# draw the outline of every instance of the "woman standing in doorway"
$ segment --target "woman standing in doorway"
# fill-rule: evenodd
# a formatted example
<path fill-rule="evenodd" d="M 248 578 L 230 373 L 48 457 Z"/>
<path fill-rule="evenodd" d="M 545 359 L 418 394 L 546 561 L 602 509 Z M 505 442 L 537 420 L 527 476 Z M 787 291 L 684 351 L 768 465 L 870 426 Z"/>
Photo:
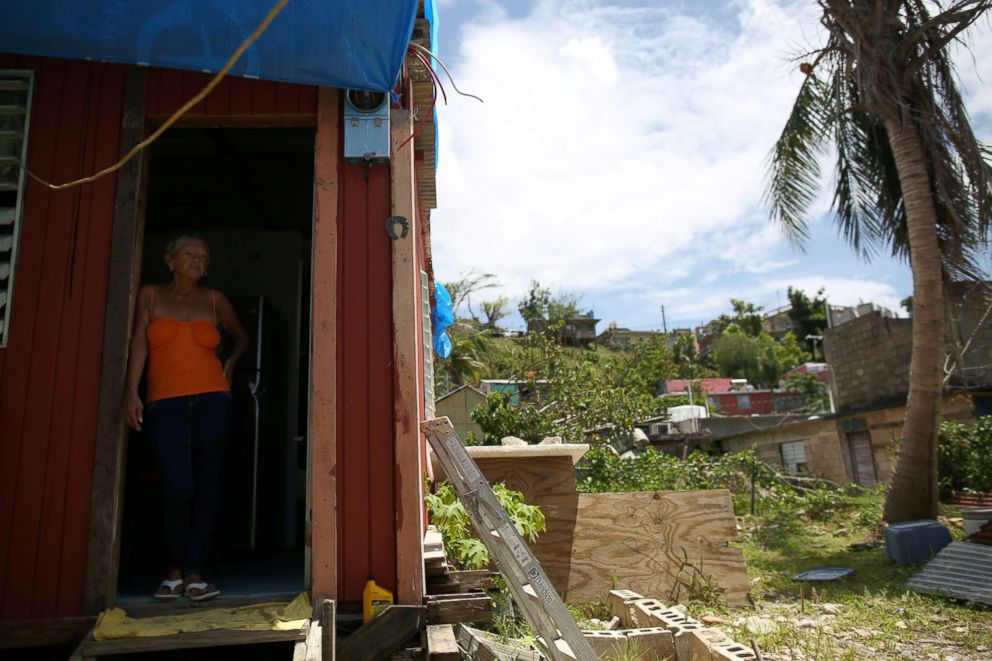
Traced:
<path fill-rule="evenodd" d="M 209 265 L 209 249 L 201 238 L 185 234 L 169 242 L 164 259 L 173 277 L 168 285 L 144 285 L 138 293 L 128 366 L 123 417 L 131 428 L 139 431 L 147 419 L 148 434 L 164 480 L 164 523 L 169 556 L 168 573 L 153 596 L 160 600 L 172 600 L 184 595 L 197 602 L 218 597 L 219 589 L 203 580 L 201 572 L 209 554 L 220 497 L 220 476 L 231 419 L 230 379 L 236 363 L 250 342 L 229 300 L 219 291 L 198 286 Z M 235 347 L 222 365 L 215 352 L 220 340 L 219 325 L 235 338 Z M 140 400 L 138 386 L 147 361 L 145 404 Z"/>

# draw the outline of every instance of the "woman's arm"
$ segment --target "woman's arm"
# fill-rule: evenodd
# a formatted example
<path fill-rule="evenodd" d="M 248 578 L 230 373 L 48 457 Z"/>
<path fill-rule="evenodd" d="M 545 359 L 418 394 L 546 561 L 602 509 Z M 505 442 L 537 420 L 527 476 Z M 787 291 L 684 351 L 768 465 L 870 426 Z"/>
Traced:
<path fill-rule="evenodd" d="M 219 290 L 216 294 L 216 306 L 219 324 L 235 338 L 235 344 L 233 350 L 224 363 L 223 370 L 224 375 L 230 383 L 233 371 L 238 361 L 250 345 L 250 339 L 240 321 L 232 304 Z"/>
<path fill-rule="evenodd" d="M 146 330 L 151 318 L 151 309 L 152 292 L 150 284 L 139 288 L 136 306 L 127 367 L 124 397 L 124 418 L 129 427 L 140 431 L 143 420 L 143 405 L 138 393 L 138 388 L 147 357 L 148 350 Z"/>

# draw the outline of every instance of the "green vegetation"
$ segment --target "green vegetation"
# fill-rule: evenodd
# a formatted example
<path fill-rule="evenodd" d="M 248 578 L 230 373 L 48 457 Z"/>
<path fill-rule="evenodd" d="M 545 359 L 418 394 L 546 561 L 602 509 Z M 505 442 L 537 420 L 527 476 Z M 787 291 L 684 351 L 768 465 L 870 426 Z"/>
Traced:
<path fill-rule="evenodd" d="M 741 539 L 752 587 L 753 605 L 739 610 L 717 603 L 690 602 L 687 607 L 696 618 L 713 613 L 725 619 L 724 631 L 743 644 L 754 638 L 762 651 L 781 657 L 813 659 L 886 659 L 891 658 L 986 659 L 992 649 L 992 617 L 986 608 L 906 591 L 903 583 L 920 567 L 901 567 L 887 561 L 880 540 L 883 494 L 875 490 L 852 496 L 836 491 L 818 493 L 756 516 L 744 516 Z M 853 575 L 836 581 L 801 584 L 790 577 L 803 570 L 823 566 L 852 567 Z M 961 530 L 951 526 L 958 537 Z"/>
<path fill-rule="evenodd" d="M 944 498 L 950 497 L 954 491 L 969 490 L 986 492 L 992 490 L 992 417 L 980 417 L 972 427 L 949 421 L 942 421 L 940 428 L 939 453 L 939 469 L 941 493 Z"/>
<path fill-rule="evenodd" d="M 446 555 L 459 569 L 480 569 L 490 565 L 489 551 L 478 537 L 469 521 L 468 515 L 450 482 L 445 481 L 437 485 L 436 492 L 426 494 L 425 499 L 433 523 L 441 534 L 444 542 Z M 531 542 L 535 541 L 539 533 L 545 530 L 545 518 L 539 507 L 526 504 L 521 493 L 506 488 L 504 484 L 499 483 L 492 486 L 497 499 L 521 536 Z"/>

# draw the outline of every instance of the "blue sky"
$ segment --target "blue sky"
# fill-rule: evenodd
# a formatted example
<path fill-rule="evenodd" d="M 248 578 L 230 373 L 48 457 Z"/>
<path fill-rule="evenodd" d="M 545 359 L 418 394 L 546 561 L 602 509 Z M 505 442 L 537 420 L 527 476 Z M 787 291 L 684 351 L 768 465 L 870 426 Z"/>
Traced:
<path fill-rule="evenodd" d="M 503 293 L 515 304 L 533 277 L 550 288 L 580 294 L 582 306 L 604 321 L 639 329 L 660 328 L 663 304 L 669 328 L 693 326 L 729 310 L 729 298 L 742 298 L 771 309 L 786 302 L 786 288 L 792 284 L 812 293 L 824 286 L 831 303 L 873 302 L 895 309 L 912 288 L 908 266 L 883 254 L 863 262 L 838 238 L 829 218 L 829 173 L 811 215 L 811 239 L 802 253 L 769 220 L 761 201 L 766 157 L 792 105 L 802 77 L 791 57 L 821 43 L 814 2 L 762 0 L 658 2 L 562 0 L 440 0 L 440 54 L 461 88 L 485 98 L 485 104 L 449 93 L 449 105 L 439 107 L 438 207 L 431 218 L 435 272 L 442 283 L 471 270 L 498 274 L 502 287 L 479 294 L 474 304 Z M 979 75 L 992 70 L 992 33 L 987 22 L 973 30 L 970 56 L 957 58 L 973 121 L 986 142 L 992 141 L 992 88 Z M 516 314 L 505 325 L 523 326 Z"/>

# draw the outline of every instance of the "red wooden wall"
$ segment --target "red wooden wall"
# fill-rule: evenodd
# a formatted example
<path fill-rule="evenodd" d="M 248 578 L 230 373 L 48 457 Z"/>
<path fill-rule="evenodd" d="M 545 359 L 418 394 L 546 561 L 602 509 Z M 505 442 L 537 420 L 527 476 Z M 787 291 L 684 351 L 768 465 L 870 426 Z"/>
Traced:
<path fill-rule="evenodd" d="M 115 200 L 115 176 L 109 176 L 91 185 L 53 193 L 32 181 L 27 184 L 8 347 L 0 350 L 0 619 L 9 620 L 76 615 L 81 611 L 86 556 L 91 481 L 112 219 Z M 61 183 L 88 174 L 114 162 L 118 156 L 125 70 L 122 66 L 51 59 L 0 56 L 0 68 L 36 70 L 29 141 L 29 167 L 42 178 Z"/>
<path fill-rule="evenodd" d="M 338 342 L 338 416 L 337 431 L 338 521 L 338 600 L 360 601 L 365 581 L 371 575 L 380 584 L 395 592 L 396 564 L 392 340 L 392 286 L 391 245 L 383 224 L 390 213 L 390 174 L 387 166 L 366 167 L 361 165 L 342 165 L 339 205 Z"/>
<path fill-rule="evenodd" d="M 107 279 L 116 179 L 112 176 L 93 184 L 52 194 L 34 182 L 28 183 L 8 349 L 0 349 L 0 621 L 77 615 L 81 613 Z M 356 166 L 342 166 L 338 222 L 339 287 L 338 312 L 338 564 L 340 601 L 358 601 L 367 575 L 393 590 L 396 582 L 395 511 L 393 459 L 391 271 L 390 246 L 383 224 L 390 211 L 389 168 Z M 125 73 L 123 66 L 42 58 L 0 56 L 0 68 L 36 69 L 28 165 L 41 177 L 60 182 L 89 174 L 117 160 Z M 316 88 L 239 79 L 226 80 L 191 114 L 217 116 L 316 115 Z M 169 114 L 199 90 L 209 77 L 203 74 L 150 69 L 146 99 L 148 116 Z"/>
<path fill-rule="evenodd" d="M 188 116 L 315 116 L 317 111 L 317 87 L 231 77 L 223 79 L 206 99 L 189 110 Z M 190 99 L 200 92 L 211 79 L 212 75 L 180 70 L 151 68 L 148 72 L 146 102 L 146 113 L 151 116 L 171 115 Z"/>

